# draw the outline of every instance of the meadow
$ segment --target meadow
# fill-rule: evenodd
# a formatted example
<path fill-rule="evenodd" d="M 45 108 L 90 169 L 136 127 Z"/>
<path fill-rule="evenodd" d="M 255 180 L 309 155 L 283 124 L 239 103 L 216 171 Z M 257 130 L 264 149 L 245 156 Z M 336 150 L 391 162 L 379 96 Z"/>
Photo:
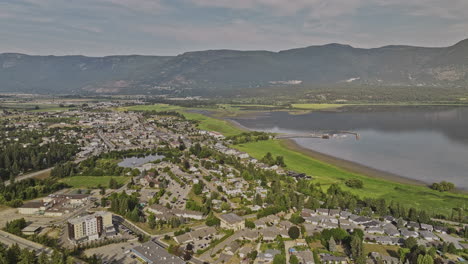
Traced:
<path fill-rule="evenodd" d="M 74 188 L 97 188 L 100 184 L 100 186 L 107 187 L 109 186 L 109 182 L 111 178 L 117 181 L 117 183 L 121 184 L 125 184 L 130 178 L 129 177 L 119 176 L 71 176 L 73 177 L 69 177 L 61 179 L 60 181 Z"/>
<path fill-rule="evenodd" d="M 468 201 L 468 196 L 464 194 L 453 193 L 449 192 L 444 193 L 432 190 L 425 186 L 399 183 L 379 178 L 375 178 L 356 173 L 350 172 L 333 165 L 312 158 L 304 154 L 288 148 L 286 141 L 278 140 L 268 140 L 248 143 L 234 146 L 233 147 L 248 153 L 254 158 L 261 159 L 268 151 L 275 156 L 283 156 L 288 169 L 305 173 L 313 177 L 314 181 L 320 182 L 325 189 L 332 184 L 337 183 L 344 189 L 363 198 L 365 197 L 374 198 L 383 198 L 388 202 L 392 201 L 399 202 L 408 207 L 423 209 L 435 214 L 439 213 L 450 214 L 452 208 L 457 207 L 464 207 Z M 347 179 L 359 179 L 363 181 L 364 185 L 363 189 L 355 189 L 347 187 L 344 183 Z"/>

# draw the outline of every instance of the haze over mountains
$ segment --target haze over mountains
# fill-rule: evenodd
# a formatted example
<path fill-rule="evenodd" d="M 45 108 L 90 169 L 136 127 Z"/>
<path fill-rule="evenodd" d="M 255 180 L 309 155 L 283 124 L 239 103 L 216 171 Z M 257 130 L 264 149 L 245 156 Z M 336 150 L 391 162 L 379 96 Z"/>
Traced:
<path fill-rule="evenodd" d="M 404 46 L 388 46 L 370 49 L 355 48 L 347 45 L 332 44 L 287 50 L 278 52 L 258 51 L 212 50 L 185 53 L 177 56 L 141 56 L 137 55 L 98 57 L 72 56 L 36 56 L 8 53 L 0 54 L 0 92 L 34 93 L 47 94 L 51 93 L 62 94 L 170 94 L 215 95 L 230 90 L 285 85 L 333 85 L 347 83 L 367 85 L 410 86 L 463 86 L 468 84 L 468 39 L 449 47 L 435 48 Z"/>

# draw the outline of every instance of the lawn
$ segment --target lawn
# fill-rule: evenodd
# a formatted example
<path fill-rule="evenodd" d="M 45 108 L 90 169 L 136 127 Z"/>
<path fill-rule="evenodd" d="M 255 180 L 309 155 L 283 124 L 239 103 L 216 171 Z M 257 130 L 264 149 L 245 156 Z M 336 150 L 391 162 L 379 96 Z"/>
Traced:
<path fill-rule="evenodd" d="M 223 134 L 225 136 L 230 136 L 238 134 L 244 132 L 244 131 L 225 120 L 215 118 L 206 116 L 202 114 L 189 112 L 182 112 L 187 119 L 199 121 L 198 128 L 203 130 L 212 131 L 216 131 Z"/>
<path fill-rule="evenodd" d="M 321 183 L 325 187 L 333 183 L 339 183 L 342 188 L 351 192 L 361 197 L 380 198 L 384 198 L 387 202 L 394 201 L 399 202 L 408 207 L 409 206 L 420 209 L 424 209 L 434 214 L 439 213 L 449 214 L 454 207 L 464 207 L 468 201 L 468 195 L 451 193 L 443 193 L 429 189 L 428 187 L 394 182 L 379 178 L 372 178 L 367 176 L 346 171 L 330 164 L 319 161 L 299 152 L 289 149 L 283 140 L 269 140 L 249 143 L 235 146 L 233 146 L 241 151 L 249 153 L 254 158 L 261 159 L 267 152 L 271 152 L 275 156 L 283 156 L 288 169 L 305 173 L 312 176 L 316 181 Z M 364 189 L 356 189 L 348 188 L 344 183 L 345 179 L 355 178 L 360 179 L 364 182 Z"/>
<path fill-rule="evenodd" d="M 71 176 L 73 177 L 68 177 L 61 180 L 61 182 L 65 183 L 68 185 L 72 186 L 74 188 L 97 188 L 99 184 L 100 185 L 104 187 L 108 187 L 110 179 L 112 178 L 116 180 L 119 184 L 124 184 L 130 179 L 129 177 L 119 176 Z"/>
<path fill-rule="evenodd" d="M 364 245 L 364 254 L 367 255 L 371 252 L 377 252 L 385 256 L 399 257 L 398 254 L 398 246 L 390 245 L 369 244 L 367 244 L 366 242 Z"/>

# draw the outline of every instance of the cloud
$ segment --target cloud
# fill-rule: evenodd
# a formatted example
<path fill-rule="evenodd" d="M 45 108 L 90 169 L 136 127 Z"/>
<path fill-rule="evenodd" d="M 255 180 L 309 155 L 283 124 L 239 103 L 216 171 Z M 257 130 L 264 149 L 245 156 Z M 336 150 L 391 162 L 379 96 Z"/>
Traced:
<path fill-rule="evenodd" d="M 148 13 L 157 13 L 162 11 L 166 9 L 166 7 L 162 4 L 160 0 L 96 0 L 96 2 L 110 3 L 116 6 L 131 10 Z"/>
<path fill-rule="evenodd" d="M 208 7 L 217 7 L 235 9 L 254 9 L 265 8 L 277 15 L 293 15 L 299 12 L 304 12 L 309 13 L 313 16 L 318 17 L 335 17 L 344 14 L 353 13 L 361 4 L 364 0 L 291 0 L 287 1 L 281 0 L 238 0 L 234 1 L 230 0 L 188 0 L 197 5 Z"/>

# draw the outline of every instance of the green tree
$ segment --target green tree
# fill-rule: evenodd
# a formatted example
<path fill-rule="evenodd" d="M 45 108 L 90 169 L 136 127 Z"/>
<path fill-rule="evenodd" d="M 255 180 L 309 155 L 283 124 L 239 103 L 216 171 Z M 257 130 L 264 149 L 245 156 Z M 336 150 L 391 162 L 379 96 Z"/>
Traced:
<path fill-rule="evenodd" d="M 292 255 L 291 254 L 289 263 L 292 264 L 299 264 L 299 260 L 296 255 Z"/>
<path fill-rule="evenodd" d="M 417 264 L 433 264 L 434 262 L 433 258 L 429 255 L 419 255 L 417 259 Z"/>
<path fill-rule="evenodd" d="M 415 238 L 411 237 L 410 237 L 404 241 L 404 247 L 410 249 L 415 248 L 413 247 L 417 246 L 417 240 Z"/>
<path fill-rule="evenodd" d="M 152 229 L 154 229 L 156 226 L 156 219 L 154 214 L 150 214 L 148 217 L 148 226 Z"/>
<path fill-rule="evenodd" d="M 298 227 L 297 226 L 294 226 L 290 227 L 288 231 L 288 235 L 289 235 L 291 239 L 295 239 L 299 238 L 300 234 L 300 231 Z"/>

